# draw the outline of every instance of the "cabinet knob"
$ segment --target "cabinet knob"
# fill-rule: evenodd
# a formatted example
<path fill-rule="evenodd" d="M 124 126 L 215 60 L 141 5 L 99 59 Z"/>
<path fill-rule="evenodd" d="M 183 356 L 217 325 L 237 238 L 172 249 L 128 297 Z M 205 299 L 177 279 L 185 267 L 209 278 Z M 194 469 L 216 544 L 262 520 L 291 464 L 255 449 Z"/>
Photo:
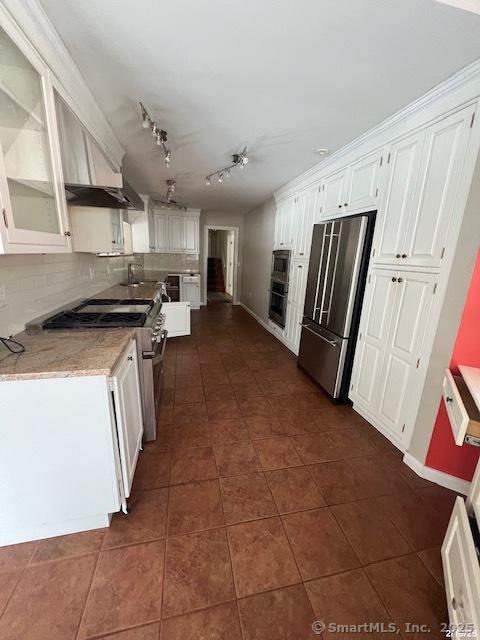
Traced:
<path fill-rule="evenodd" d="M 133 361 L 133 356 L 128 356 L 127 359 L 129 361 Z"/>
<path fill-rule="evenodd" d="M 453 399 L 451 397 L 447 396 L 445 400 L 446 400 L 447 403 L 452 403 L 453 401 Z"/>
<path fill-rule="evenodd" d="M 348 207 L 348 203 L 344 203 L 344 206 L 347 207 Z"/>
<path fill-rule="evenodd" d="M 398 278 L 398 283 L 399 283 L 403 282 L 403 278 Z"/>
<path fill-rule="evenodd" d="M 304 252 L 300 252 L 299 255 L 304 255 Z"/>
<path fill-rule="evenodd" d="M 69 231 L 65 231 L 64 234 L 65 236 L 69 237 L 71 236 L 71 232 Z"/>
<path fill-rule="evenodd" d="M 338 206 L 339 208 L 343 208 L 341 207 L 344 205 L 340 204 Z"/>
<path fill-rule="evenodd" d="M 401 258 L 401 254 L 396 254 L 396 258 L 399 259 Z"/>
<path fill-rule="evenodd" d="M 396 277 L 392 277 L 392 282 L 396 282 L 397 280 L 397 278 Z"/>
<path fill-rule="evenodd" d="M 407 254 L 402 254 L 402 256 L 400 256 L 404 259 L 407 258 Z"/>

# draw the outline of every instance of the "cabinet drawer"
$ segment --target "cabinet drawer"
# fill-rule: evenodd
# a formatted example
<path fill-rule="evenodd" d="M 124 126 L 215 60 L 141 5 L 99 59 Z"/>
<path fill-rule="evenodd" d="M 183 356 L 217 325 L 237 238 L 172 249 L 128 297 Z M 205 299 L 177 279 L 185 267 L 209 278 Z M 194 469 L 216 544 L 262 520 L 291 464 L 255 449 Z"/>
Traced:
<path fill-rule="evenodd" d="M 443 397 L 454 437 L 455 443 L 459 446 L 463 444 L 466 436 L 469 435 L 480 439 L 480 414 L 468 389 L 465 382 L 461 376 L 454 376 L 447 368 L 443 383 Z"/>
<path fill-rule="evenodd" d="M 450 624 L 459 626 L 459 632 L 451 637 L 460 637 L 460 631 L 470 632 L 470 637 L 477 637 L 480 632 L 480 567 L 470 523 L 463 498 L 457 497 L 452 513 L 441 551 L 445 582 L 445 586 Z"/>

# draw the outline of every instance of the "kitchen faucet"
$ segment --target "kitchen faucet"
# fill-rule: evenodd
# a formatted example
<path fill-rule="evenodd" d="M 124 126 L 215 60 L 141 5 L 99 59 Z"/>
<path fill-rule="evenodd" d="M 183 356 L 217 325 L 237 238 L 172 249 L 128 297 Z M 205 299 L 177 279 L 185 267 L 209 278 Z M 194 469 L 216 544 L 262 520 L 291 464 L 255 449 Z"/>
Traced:
<path fill-rule="evenodd" d="M 143 267 L 143 263 L 137 263 L 131 262 L 133 263 L 128 263 L 127 272 L 127 281 L 129 285 L 134 283 L 135 278 L 134 277 L 133 271 L 133 267 Z"/>

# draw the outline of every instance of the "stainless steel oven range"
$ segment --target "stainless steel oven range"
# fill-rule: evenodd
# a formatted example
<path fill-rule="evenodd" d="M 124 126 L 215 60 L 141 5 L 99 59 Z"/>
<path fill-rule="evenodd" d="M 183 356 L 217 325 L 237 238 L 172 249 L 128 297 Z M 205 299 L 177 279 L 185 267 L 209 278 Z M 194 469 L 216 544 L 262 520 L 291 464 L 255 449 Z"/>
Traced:
<path fill-rule="evenodd" d="M 165 315 L 161 313 L 162 304 L 160 300 L 132 299 L 94 299 L 79 300 L 46 315 L 30 321 L 26 326 L 27 331 L 34 332 L 45 330 L 72 329 L 135 328 L 138 360 L 140 364 L 140 383 L 142 394 L 142 401 L 144 428 L 144 440 L 148 441 L 156 439 L 156 406 L 160 398 L 165 351 L 167 342 L 167 332 L 165 328 Z"/>

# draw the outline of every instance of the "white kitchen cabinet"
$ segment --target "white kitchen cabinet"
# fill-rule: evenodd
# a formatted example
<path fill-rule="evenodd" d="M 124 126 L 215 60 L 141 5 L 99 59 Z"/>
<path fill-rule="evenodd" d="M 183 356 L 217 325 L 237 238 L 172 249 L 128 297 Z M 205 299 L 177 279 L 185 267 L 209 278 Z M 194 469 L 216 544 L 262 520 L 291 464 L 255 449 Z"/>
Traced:
<path fill-rule="evenodd" d="M 197 254 L 199 253 L 199 221 L 198 216 L 192 216 L 186 215 L 184 219 L 184 252 L 188 253 Z"/>
<path fill-rule="evenodd" d="M 435 123 L 429 127 L 393 143 L 388 150 L 386 184 L 378 215 L 374 244 L 373 262 L 376 264 L 439 268 L 444 254 L 450 222 L 455 209 L 456 199 L 475 107 L 471 105 Z"/>
<path fill-rule="evenodd" d="M 200 274 L 196 275 L 182 275 L 180 282 L 180 301 L 190 303 L 191 308 L 200 308 Z"/>
<path fill-rule="evenodd" d="M 466 500 L 459 496 L 456 499 L 441 551 L 444 574 L 446 597 L 450 624 L 452 625 L 454 638 L 467 637 L 478 637 L 480 633 L 480 561 L 477 549 L 478 544 L 473 534 L 473 529 L 478 526 L 480 515 L 480 461 L 476 469 Z"/>
<path fill-rule="evenodd" d="M 387 161 L 387 175 L 377 217 L 374 241 L 373 263 L 379 265 L 383 264 L 390 265 L 406 261 L 405 246 L 407 230 L 413 208 L 415 188 L 418 179 L 421 157 L 425 136 L 425 131 L 420 131 L 391 144 L 388 150 Z"/>
<path fill-rule="evenodd" d="M 404 431 L 410 390 L 420 361 L 421 351 L 437 280 L 437 275 L 404 271 L 375 269 L 369 274 L 352 377 L 350 398 L 378 420 L 396 442 L 400 442 Z"/>
<path fill-rule="evenodd" d="M 276 249 L 292 249 L 293 245 L 293 237 L 292 237 L 294 209 L 297 203 L 297 199 L 296 195 L 291 197 L 278 204 L 276 215 L 275 224 L 274 247 Z"/>
<path fill-rule="evenodd" d="M 405 429 L 406 411 L 408 407 L 411 385 L 414 378 L 414 373 L 419 365 L 422 347 L 437 279 L 437 275 L 407 272 L 397 272 L 396 291 L 391 328 L 384 355 L 383 364 L 378 382 L 379 390 L 379 398 L 376 412 L 382 424 L 387 427 L 396 439 L 400 440 Z"/>
<path fill-rule="evenodd" d="M 169 240 L 168 251 L 171 253 L 184 253 L 197 254 L 199 251 L 199 220 L 198 216 L 182 215 L 174 215 L 168 214 L 168 228 Z"/>
<path fill-rule="evenodd" d="M 2 15 L 0 31 L 0 48 L 2 52 L 0 70 L 0 204 L 3 213 L 0 219 L 0 253 L 39 253 L 66 252 L 71 250 L 56 119 L 51 77 L 48 69 L 25 38 L 22 32 Z"/>
<path fill-rule="evenodd" d="M 345 188 L 348 170 L 346 167 L 328 176 L 324 179 L 323 193 L 322 216 L 331 216 L 343 213 Z"/>
<path fill-rule="evenodd" d="M 101 254 L 121 255 L 125 253 L 123 223 L 128 215 L 126 211 L 99 207 L 71 206 L 69 209 L 73 240 L 74 251 Z"/>
<path fill-rule="evenodd" d="M 344 212 L 352 213 L 361 212 L 376 208 L 379 185 L 379 176 L 381 167 L 383 164 L 383 157 L 382 153 L 377 151 L 366 156 L 351 164 L 348 170 L 346 184 L 344 200 Z"/>
<path fill-rule="evenodd" d="M 165 328 L 168 332 L 168 338 L 173 337 L 190 335 L 191 331 L 190 312 L 190 303 L 187 301 L 182 301 L 178 302 L 172 302 L 162 303 L 162 311 L 165 315 Z"/>
<path fill-rule="evenodd" d="M 297 205 L 295 208 L 295 218 L 293 223 L 294 227 L 293 232 L 293 259 L 304 260 L 308 260 L 310 253 L 313 229 L 318 213 L 317 209 L 318 203 L 318 186 L 316 186 L 300 193 L 297 200 Z"/>
<path fill-rule="evenodd" d="M 308 272 L 308 263 L 296 260 L 291 263 L 287 301 L 287 312 L 285 332 L 285 338 L 290 348 L 294 353 L 298 353 L 299 347 L 305 297 Z"/>
<path fill-rule="evenodd" d="M 166 213 L 160 213 L 156 212 L 153 214 L 154 236 L 154 244 L 153 248 L 155 252 L 165 253 L 169 251 L 168 224 L 168 217 Z"/>
<path fill-rule="evenodd" d="M 414 206 L 408 225 L 404 252 L 407 256 L 403 263 L 418 267 L 439 267 L 444 253 L 450 222 L 456 206 L 456 200 L 474 113 L 476 105 L 470 106 L 443 119 L 427 128 L 419 179 L 417 183 Z"/>
<path fill-rule="evenodd" d="M 185 235 L 185 225 L 183 216 L 177 215 L 168 215 L 168 233 L 169 237 L 168 250 L 171 253 L 183 253 L 184 249 Z"/>
<path fill-rule="evenodd" d="M 0 380 L 0 405 L 2 409 L 2 445 L 0 449 L 0 512 L 2 516 L 0 531 L 0 546 L 109 526 L 110 515 L 125 507 L 130 490 L 142 436 L 142 413 L 135 340 L 129 340 L 111 376 L 97 374 L 61 377 Z"/>
<path fill-rule="evenodd" d="M 124 354 L 115 371 L 112 378 L 115 409 L 116 426 L 118 435 L 121 465 L 125 497 L 129 497 L 143 434 L 143 424 L 136 342 L 132 340 L 131 344 Z"/>

